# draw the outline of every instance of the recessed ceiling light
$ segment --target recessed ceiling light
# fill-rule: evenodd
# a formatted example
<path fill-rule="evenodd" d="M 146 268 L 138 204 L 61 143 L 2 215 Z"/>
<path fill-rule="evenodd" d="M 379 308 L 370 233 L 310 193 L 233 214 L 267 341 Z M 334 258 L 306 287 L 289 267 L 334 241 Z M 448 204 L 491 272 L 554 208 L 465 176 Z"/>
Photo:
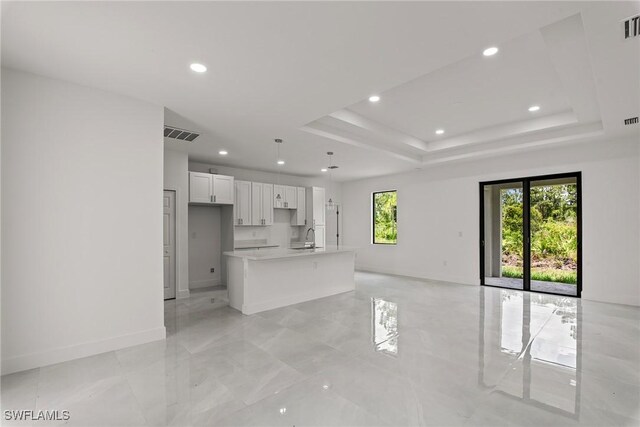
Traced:
<path fill-rule="evenodd" d="M 327 172 L 327 169 L 326 168 L 322 168 L 321 171 L 322 172 Z"/>
<path fill-rule="evenodd" d="M 198 63 L 192 63 L 190 66 L 190 68 L 194 71 L 199 73 L 203 73 L 207 71 L 207 67 L 205 65 Z"/>
<path fill-rule="evenodd" d="M 496 47 L 489 47 L 483 51 L 483 55 L 486 56 L 491 56 L 495 55 L 498 51 L 499 49 Z"/>
<path fill-rule="evenodd" d="M 380 100 L 380 96 L 376 95 L 373 95 L 369 97 L 369 101 L 373 103 L 378 102 Z"/>
<path fill-rule="evenodd" d="M 434 132 L 438 135 L 440 135 L 444 134 L 445 131 L 442 129 L 438 129 Z"/>
<path fill-rule="evenodd" d="M 540 106 L 536 105 L 534 105 L 528 108 L 529 113 L 530 112 L 535 112 L 539 110 L 540 110 Z"/>
<path fill-rule="evenodd" d="M 228 154 L 229 153 L 225 150 L 221 150 L 220 152 L 219 150 L 219 154 L 224 156 Z"/>
<path fill-rule="evenodd" d="M 285 163 L 285 161 L 283 160 L 278 160 L 277 163 L 279 165 L 284 165 Z"/>

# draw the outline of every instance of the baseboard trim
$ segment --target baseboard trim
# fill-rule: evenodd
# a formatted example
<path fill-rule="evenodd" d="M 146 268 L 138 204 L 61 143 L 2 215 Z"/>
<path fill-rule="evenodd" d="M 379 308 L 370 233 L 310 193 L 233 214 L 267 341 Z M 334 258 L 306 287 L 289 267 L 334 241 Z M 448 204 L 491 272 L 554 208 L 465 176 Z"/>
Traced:
<path fill-rule="evenodd" d="M 627 296 L 623 296 L 618 300 L 603 298 L 598 299 L 591 296 L 591 293 L 583 291 L 581 295 L 581 299 L 599 303 L 612 304 L 628 307 L 640 307 L 640 300 L 634 295 Z M 620 302 L 624 300 L 626 302 Z"/>
<path fill-rule="evenodd" d="M 218 277 L 218 279 L 213 279 L 197 281 L 189 282 L 189 289 L 197 289 L 201 288 L 217 286 L 221 285 L 221 281 Z"/>
<path fill-rule="evenodd" d="M 356 271 L 375 273 L 416 280 L 442 283 L 455 285 L 476 286 L 480 286 L 479 279 L 471 282 L 467 279 L 461 278 L 449 278 L 445 279 L 424 277 L 417 274 L 399 274 L 395 272 L 377 267 L 361 265 L 356 265 Z"/>
<path fill-rule="evenodd" d="M 129 347 L 159 340 L 166 339 L 166 330 L 163 325 L 162 327 L 157 328 L 97 341 L 86 342 L 81 344 L 53 349 L 38 353 L 34 353 L 6 359 L 2 359 L 2 366 L 1 371 L 3 375 L 63 362 Z"/>

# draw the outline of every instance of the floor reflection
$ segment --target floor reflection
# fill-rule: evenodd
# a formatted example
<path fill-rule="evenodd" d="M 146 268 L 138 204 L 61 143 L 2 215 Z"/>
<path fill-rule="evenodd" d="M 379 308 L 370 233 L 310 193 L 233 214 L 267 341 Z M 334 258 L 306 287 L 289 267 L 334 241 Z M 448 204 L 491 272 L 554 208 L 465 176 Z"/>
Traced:
<path fill-rule="evenodd" d="M 374 349 L 379 352 L 395 356 L 398 354 L 398 309 L 396 303 L 377 298 L 371 298 L 372 314 L 372 333 Z"/>
<path fill-rule="evenodd" d="M 480 293 L 479 381 L 480 385 L 501 394 L 547 410 L 577 419 L 580 406 L 581 332 L 577 321 L 581 310 L 579 299 L 509 290 L 487 293 L 483 287 Z M 503 368 L 507 365 L 512 367 L 505 376 Z"/>

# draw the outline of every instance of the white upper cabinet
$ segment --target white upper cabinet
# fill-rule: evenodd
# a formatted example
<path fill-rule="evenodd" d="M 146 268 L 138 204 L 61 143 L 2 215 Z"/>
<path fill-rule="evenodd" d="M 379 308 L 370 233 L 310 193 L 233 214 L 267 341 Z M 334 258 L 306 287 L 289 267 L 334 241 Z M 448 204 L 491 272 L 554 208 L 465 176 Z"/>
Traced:
<path fill-rule="evenodd" d="M 215 175 L 207 173 L 193 172 L 189 172 L 189 203 L 220 204 L 234 204 L 234 178 L 230 176 L 219 175 Z"/>
<path fill-rule="evenodd" d="M 263 191 L 264 183 L 251 182 L 251 209 L 252 225 L 263 225 L 262 209 L 263 201 Z"/>
<path fill-rule="evenodd" d="M 251 190 L 252 198 L 251 208 L 252 216 L 252 224 L 260 226 L 271 225 L 273 224 L 273 215 L 274 187 L 272 184 L 258 183 L 252 182 L 252 192 Z"/>
<path fill-rule="evenodd" d="M 285 207 L 284 202 L 285 204 L 285 187 L 284 185 L 274 184 L 274 202 L 273 204 L 274 208 L 283 208 Z"/>
<path fill-rule="evenodd" d="M 292 213 L 291 224 L 295 226 L 302 226 L 306 225 L 307 221 L 306 214 L 306 187 L 296 187 L 297 199 L 297 207 L 296 211 Z"/>
<path fill-rule="evenodd" d="M 285 208 L 292 209 L 296 209 L 297 205 L 297 187 L 289 186 L 285 186 Z"/>
<path fill-rule="evenodd" d="M 252 225 L 251 216 L 252 218 L 252 183 L 247 181 L 235 181 L 235 193 L 234 216 L 235 225 Z"/>
<path fill-rule="evenodd" d="M 273 204 L 274 196 L 274 186 L 271 184 L 263 184 L 263 198 L 262 209 L 264 222 L 263 225 L 272 225 L 274 221 L 274 208 Z"/>
<path fill-rule="evenodd" d="M 230 176 L 220 175 L 213 175 L 213 202 L 219 204 L 234 204 L 234 177 Z"/>
<path fill-rule="evenodd" d="M 189 202 L 196 203 L 213 203 L 212 192 L 212 175 L 207 173 L 189 172 Z"/>
<path fill-rule="evenodd" d="M 325 226 L 325 189 L 320 187 L 311 187 L 311 195 L 310 200 L 307 201 L 307 218 L 312 220 L 310 222 L 308 219 L 308 224 L 313 227 L 318 226 Z"/>
<path fill-rule="evenodd" d="M 274 187 L 274 208 L 289 209 L 296 209 L 297 203 L 297 187 L 276 184 L 272 187 Z"/>

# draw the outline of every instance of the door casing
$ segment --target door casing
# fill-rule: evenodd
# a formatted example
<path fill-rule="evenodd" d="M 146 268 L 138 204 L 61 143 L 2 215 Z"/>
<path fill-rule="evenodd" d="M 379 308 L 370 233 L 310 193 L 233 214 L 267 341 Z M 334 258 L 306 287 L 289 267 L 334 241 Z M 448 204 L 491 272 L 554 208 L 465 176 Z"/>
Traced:
<path fill-rule="evenodd" d="M 169 204 L 163 203 L 163 217 L 170 216 L 166 224 L 163 219 L 163 227 L 169 227 L 163 231 L 163 235 L 168 234 L 170 242 L 167 242 L 163 236 L 163 266 L 169 257 L 169 267 L 168 277 L 169 283 L 167 286 L 167 274 L 164 274 L 163 286 L 164 300 L 176 298 L 177 272 L 177 223 L 176 219 L 177 211 L 176 207 L 177 197 L 177 192 L 172 190 L 164 190 L 163 197 Z"/>

